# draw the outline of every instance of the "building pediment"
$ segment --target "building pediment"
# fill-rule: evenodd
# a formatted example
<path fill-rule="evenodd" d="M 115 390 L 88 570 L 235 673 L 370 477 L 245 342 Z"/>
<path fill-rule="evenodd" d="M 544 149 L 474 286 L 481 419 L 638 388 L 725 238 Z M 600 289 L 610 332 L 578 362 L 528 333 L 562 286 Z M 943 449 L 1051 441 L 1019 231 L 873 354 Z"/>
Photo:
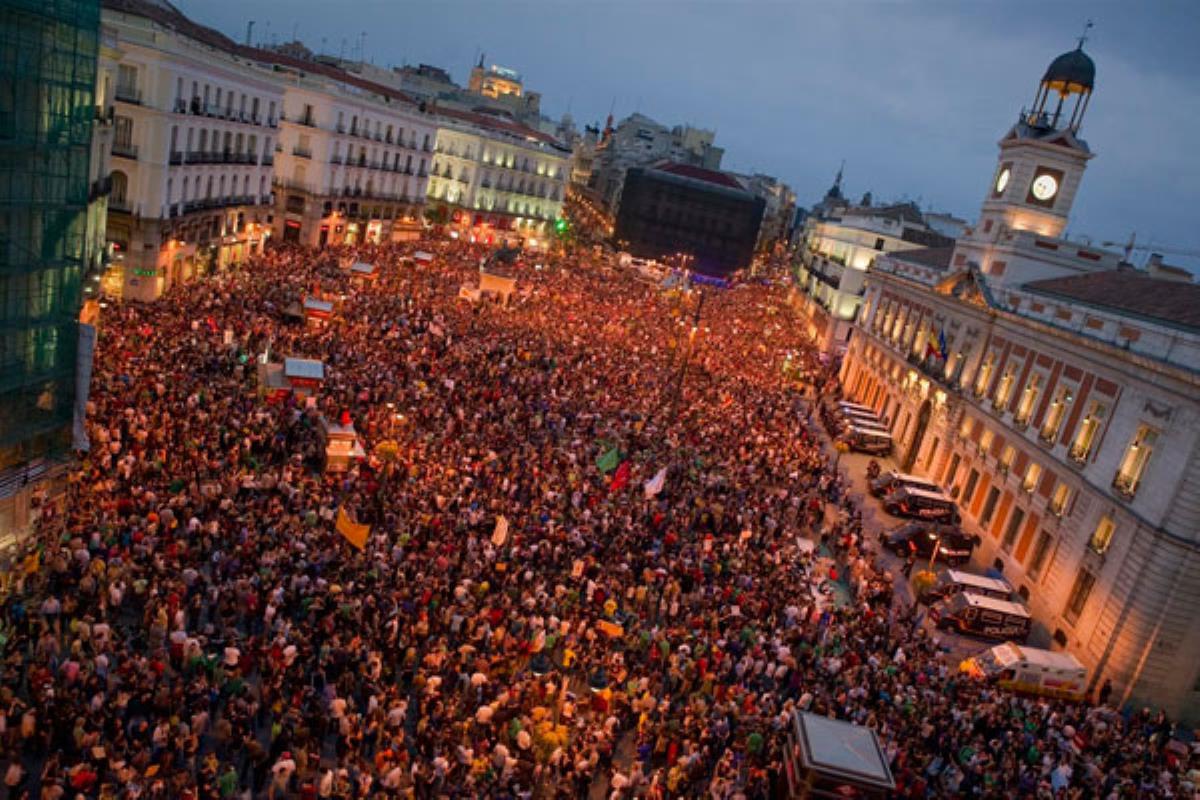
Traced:
<path fill-rule="evenodd" d="M 953 297 L 965 303 L 982 308 L 995 308 L 996 306 L 986 282 L 976 268 L 970 267 L 951 274 L 934 286 L 935 291 L 943 295 Z"/>

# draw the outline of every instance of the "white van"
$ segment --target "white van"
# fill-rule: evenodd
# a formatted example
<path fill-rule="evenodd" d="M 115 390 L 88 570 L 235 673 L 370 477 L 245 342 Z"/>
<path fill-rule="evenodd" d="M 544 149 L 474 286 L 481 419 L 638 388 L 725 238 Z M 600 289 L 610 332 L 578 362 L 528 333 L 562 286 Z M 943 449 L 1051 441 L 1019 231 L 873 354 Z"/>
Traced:
<path fill-rule="evenodd" d="M 1001 578 L 993 578 L 955 569 L 946 569 L 939 574 L 934 584 L 921 595 L 922 602 L 930 603 L 961 592 L 968 591 L 976 594 L 1003 600 L 1011 599 L 1013 588 L 1007 581 Z"/>
<path fill-rule="evenodd" d="M 1087 670 L 1072 654 L 1039 649 L 1006 641 L 960 663 L 960 671 L 979 679 L 991 681 L 1000 687 L 1014 691 L 1079 701 L 1086 695 Z"/>

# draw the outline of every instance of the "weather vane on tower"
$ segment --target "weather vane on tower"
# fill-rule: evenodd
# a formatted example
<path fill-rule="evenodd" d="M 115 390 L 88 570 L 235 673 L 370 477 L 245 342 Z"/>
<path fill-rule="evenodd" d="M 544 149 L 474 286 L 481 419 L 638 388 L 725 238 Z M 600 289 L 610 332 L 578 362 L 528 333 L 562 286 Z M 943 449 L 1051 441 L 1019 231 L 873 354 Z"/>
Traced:
<path fill-rule="evenodd" d="M 1082 50 L 1082 47 L 1089 37 L 1089 32 L 1094 26 L 1094 22 L 1089 19 L 1086 23 L 1082 34 L 1078 39 L 1078 49 Z"/>

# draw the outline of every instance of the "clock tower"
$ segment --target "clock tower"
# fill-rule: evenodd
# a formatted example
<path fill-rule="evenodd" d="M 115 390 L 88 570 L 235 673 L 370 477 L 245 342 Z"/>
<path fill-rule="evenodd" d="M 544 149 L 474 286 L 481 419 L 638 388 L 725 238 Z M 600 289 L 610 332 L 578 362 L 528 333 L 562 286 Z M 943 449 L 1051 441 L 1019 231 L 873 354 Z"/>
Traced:
<path fill-rule="evenodd" d="M 1055 58 L 1042 78 L 1031 109 L 1023 110 L 1018 121 L 999 142 L 999 162 L 988 188 L 975 235 L 984 238 L 998 236 L 1002 230 L 1029 230 L 1044 236 L 1059 237 L 1067 225 L 1070 209 L 1087 163 L 1094 155 L 1080 136 L 1081 125 L 1094 87 L 1095 66 L 1091 58 L 1082 51 L 1082 38 L 1078 47 Z"/>

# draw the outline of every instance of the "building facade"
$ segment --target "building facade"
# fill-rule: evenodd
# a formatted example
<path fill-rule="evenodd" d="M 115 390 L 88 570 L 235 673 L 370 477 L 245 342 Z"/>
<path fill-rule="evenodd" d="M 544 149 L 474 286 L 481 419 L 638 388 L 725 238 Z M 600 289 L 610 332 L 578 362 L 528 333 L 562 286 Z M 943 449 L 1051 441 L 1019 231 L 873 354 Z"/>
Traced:
<path fill-rule="evenodd" d="M 261 250 L 270 229 L 272 165 L 282 98 L 281 86 L 261 69 L 237 54 L 237 46 L 218 34 L 194 25 L 170 8 L 140 0 L 105 0 L 104 22 L 115 30 L 120 54 L 116 85 L 108 232 L 116 263 L 123 271 L 122 297 L 148 301 L 200 274 L 240 261 Z"/>
<path fill-rule="evenodd" d="M 519 237 L 532 247 L 545 247 L 556 220 L 561 217 L 571 159 L 571 151 L 552 137 L 509 120 L 478 113 L 439 108 L 435 112 L 438 125 L 436 149 L 429 180 L 427 199 L 433 217 L 453 227 L 480 236 Z"/>
<path fill-rule="evenodd" d="M 314 73 L 310 65 L 263 52 L 261 58 L 272 59 L 277 73 L 285 81 L 280 146 L 275 167 L 276 202 L 274 231 L 285 240 L 313 246 L 389 241 L 418 235 L 438 128 L 430 117 L 397 91 L 330 69 L 330 74 Z"/>
<path fill-rule="evenodd" d="M 36 499 L 48 490 L 70 454 L 77 403 L 77 375 L 80 347 L 79 317 L 87 290 L 94 292 L 98 254 L 90 251 L 89 208 L 103 191 L 91 172 L 92 134 L 96 116 L 105 114 L 95 101 L 100 14 L 97 0 L 67 1 L 51 4 L 17 0 L 0 6 L 0 81 L 6 86 L 4 114 L 0 114 L 0 286 L 0 545 L 9 546 L 31 523 Z"/>
<path fill-rule="evenodd" d="M 828 212 L 808 217 L 795 266 L 795 288 L 792 299 L 817 346 L 825 352 L 842 353 L 846 349 L 862 299 L 868 270 L 876 257 L 882 253 L 933 248 L 928 257 L 938 258 L 947 257 L 953 241 L 930 229 L 916 205 L 903 203 L 889 206 L 869 207 L 835 206 Z"/>
<path fill-rule="evenodd" d="M 708 275 L 723 276 L 751 265 L 766 202 L 749 190 L 733 175 L 684 164 L 664 162 L 651 167 L 636 167 L 628 171 L 620 205 L 616 215 L 614 238 L 620 249 L 636 256 L 672 261 L 673 257 L 681 257 L 681 265 Z"/>
<path fill-rule="evenodd" d="M 1043 77 L 1034 105 L 1000 141 L 1000 159 L 977 223 L 967 229 L 947 257 L 931 258 L 927 249 L 877 256 L 841 376 L 847 396 L 874 407 L 891 426 L 901 468 L 931 477 L 958 499 L 966 526 L 981 534 L 977 565 L 1000 570 L 1017 589 L 1057 649 L 1070 650 L 1088 667 L 1092 688 L 1111 680 L 1116 701 L 1160 706 L 1187 721 L 1200 719 L 1200 629 L 1194 623 L 1200 587 L 1200 290 L 1175 270 L 1137 271 L 1114 254 L 1060 238 L 1091 151 L 1078 135 L 1095 76 L 1091 60 L 1078 49 L 1057 59 Z"/>

